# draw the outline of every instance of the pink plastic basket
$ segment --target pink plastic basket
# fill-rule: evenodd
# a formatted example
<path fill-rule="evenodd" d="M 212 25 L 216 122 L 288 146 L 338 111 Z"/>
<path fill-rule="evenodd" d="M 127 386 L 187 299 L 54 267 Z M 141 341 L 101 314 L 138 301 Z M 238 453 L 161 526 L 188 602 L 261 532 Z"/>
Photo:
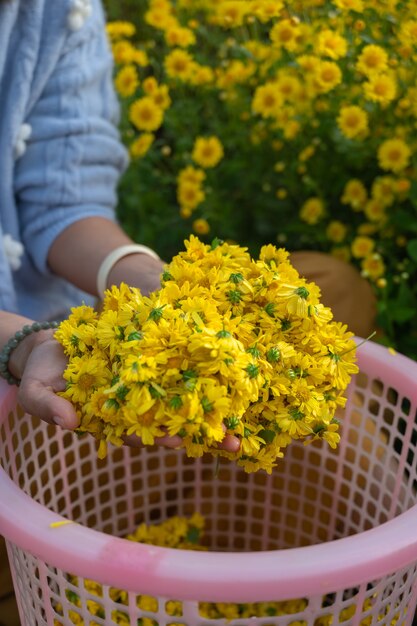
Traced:
<path fill-rule="evenodd" d="M 340 624 L 411 624 L 417 600 L 417 363 L 370 342 L 357 351 L 361 373 L 351 382 L 339 450 L 333 451 L 325 445 L 292 445 L 271 477 L 262 472 L 247 475 L 232 463 L 222 463 L 216 479 L 212 457 L 190 461 L 182 452 L 163 449 L 112 449 L 106 461 L 97 461 L 95 443 L 89 435 L 80 439 L 22 413 L 16 405 L 15 389 L 0 386 L 0 499 L 0 532 L 5 536 L 22 626 L 72 625 L 75 613 L 87 625 L 117 625 L 117 610 L 127 614 L 131 626 L 137 626 L 145 616 L 159 626 L 176 623 L 191 626 L 222 624 L 231 626 Z M 142 522 L 155 523 L 177 514 L 187 516 L 198 510 L 207 520 L 208 552 L 181 551 L 136 544 L 120 538 Z M 210 620 L 200 614 L 202 601 L 241 603 L 286 600 L 304 598 L 303 610 L 279 616 Z M 138 606 L 138 595 L 147 594 L 157 599 L 155 611 L 142 611 Z M 102 584 L 102 597 L 91 595 L 84 584 L 86 577 Z M 182 616 L 173 618 L 166 609 L 168 600 L 182 601 Z M 111 588 L 126 589 L 126 606 L 112 600 Z M 90 599 L 101 604 L 101 617 L 92 617 L 87 606 Z M 82 607 L 74 608 L 68 590 L 77 594 Z M 79 523 L 50 527 L 64 517 Z"/>

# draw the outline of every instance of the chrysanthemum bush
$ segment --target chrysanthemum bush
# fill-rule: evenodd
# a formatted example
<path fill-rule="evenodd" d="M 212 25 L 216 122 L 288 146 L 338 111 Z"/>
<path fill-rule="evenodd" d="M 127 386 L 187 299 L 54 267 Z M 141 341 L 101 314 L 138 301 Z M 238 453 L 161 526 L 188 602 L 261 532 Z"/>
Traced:
<path fill-rule="evenodd" d="M 205 520 L 199 513 L 195 513 L 189 518 L 175 516 L 158 524 L 140 524 L 135 531 L 127 536 L 128 540 L 156 546 L 190 550 L 205 550 L 204 541 Z M 285 616 L 304 612 L 308 606 L 308 600 L 303 598 L 289 600 L 251 603 L 230 603 L 198 602 L 199 615 L 207 620 L 220 619 L 232 620 L 259 617 Z M 85 606 L 90 616 L 104 619 L 108 617 L 100 602 L 104 594 L 102 585 L 92 580 L 84 579 L 83 586 L 86 592 L 96 599 L 86 599 Z M 126 591 L 111 587 L 109 594 L 113 602 L 120 607 L 111 612 L 112 623 L 122 626 L 130 626 L 131 620 L 128 612 L 129 596 Z M 149 614 L 158 614 L 159 598 L 143 594 L 137 596 L 136 606 L 149 615 L 139 618 L 140 626 L 159 626 L 158 622 L 151 618 Z M 85 622 L 76 609 L 84 608 L 81 597 L 69 588 L 65 594 L 75 610 L 68 610 L 69 621 L 77 626 L 84 626 Z M 183 602 L 176 600 L 168 600 L 165 604 L 165 611 L 171 617 L 170 626 L 183 626 Z M 340 622 L 345 622 L 354 616 L 357 607 L 354 602 L 347 607 L 341 610 L 339 616 Z M 329 613 L 318 618 L 314 621 L 315 626 L 331 626 L 334 622 L 334 616 Z M 367 597 L 362 606 L 363 611 L 372 609 L 375 598 Z M 378 622 L 384 619 L 391 609 L 391 604 L 387 604 L 384 610 L 377 615 Z M 359 621 L 361 626 L 370 626 L 372 619 L 372 615 Z M 401 616 L 400 611 L 388 622 L 393 626 L 398 623 Z M 68 576 L 70 583 L 78 589 L 79 583 L 78 577 Z M 56 611 L 63 616 L 63 606 L 57 602 Z M 300 626 L 306 626 L 306 620 L 291 622 Z M 54 626 L 64 626 L 58 617 L 54 622 Z M 96 621 L 90 621 L 91 626 L 100 626 Z M 326 597 L 322 602 L 326 607 Z M 174 621 L 177 617 L 181 621 Z"/>
<path fill-rule="evenodd" d="M 92 433 L 99 441 L 99 457 L 106 454 L 107 442 L 121 446 L 124 436 L 137 435 L 145 445 L 154 445 L 155 437 L 180 435 L 187 455 L 197 457 L 206 452 L 235 460 L 249 472 L 261 469 L 270 472 L 287 446 L 294 440 L 310 441 L 322 438 L 335 448 L 340 438 L 334 412 L 345 403 L 344 391 L 357 368 L 355 360 L 356 345 L 345 325 L 332 321 L 332 312 L 320 303 L 318 286 L 305 281 L 289 263 L 287 251 L 269 245 L 262 248 L 258 260 L 253 260 L 245 248 L 216 240 L 209 246 L 192 235 L 184 251 L 175 256 L 162 275 L 162 288 L 148 297 L 125 285 L 107 290 L 100 314 L 86 305 L 73 309 L 69 319 L 62 322 L 56 334 L 70 360 L 64 377 L 68 384 L 63 396 L 74 402 L 81 419 L 80 431 Z M 226 433 L 237 436 L 241 443 L 239 452 L 227 452 L 216 447 Z"/>
<path fill-rule="evenodd" d="M 131 22 L 112 21 L 107 25 L 116 63 L 115 83 L 123 105 L 122 131 L 133 161 L 121 187 L 120 218 L 133 237 L 155 246 L 166 259 L 176 253 L 189 233 L 235 240 L 256 255 L 263 244 L 277 242 L 291 250 L 312 249 L 326 252 L 353 263 L 372 284 L 378 296 L 378 323 L 383 341 L 412 356 L 417 356 L 416 308 L 417 294 L 412 288 L 417 278 L 417 200 L 416 169 L 417 25 L 415 0 L 308 0 L 289 2 L 278 0 L 136 0 L 130 3 Z"/>

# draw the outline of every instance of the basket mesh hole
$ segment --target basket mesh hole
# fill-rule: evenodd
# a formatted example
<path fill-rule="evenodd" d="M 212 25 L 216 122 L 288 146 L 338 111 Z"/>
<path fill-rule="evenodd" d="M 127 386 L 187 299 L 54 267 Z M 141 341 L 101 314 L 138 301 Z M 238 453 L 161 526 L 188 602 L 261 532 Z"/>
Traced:
<path fill-rule="evenodd" d="M 391 387 L 389 387 L 387 391 L 386 398 L 387 402 L 395 406 L 399 403 L 398 402 L 399 395 L 397 391 Z"/>
<path fill-rule="evenodd" d="M 356 386 L 360 388 L 364 389 L 368 388 L 369 384 L 369 379 L 367 375 L 362 371 L 360 371 L 356 376 Z"/>

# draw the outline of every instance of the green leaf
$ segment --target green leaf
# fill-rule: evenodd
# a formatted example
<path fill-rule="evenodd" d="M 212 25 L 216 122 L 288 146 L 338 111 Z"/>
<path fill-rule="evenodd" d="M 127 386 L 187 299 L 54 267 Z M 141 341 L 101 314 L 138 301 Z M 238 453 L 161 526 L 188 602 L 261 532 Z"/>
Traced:
<path fill-rule="evenodd" d="M 271 430 L 266 429 L 259 431 L 258 436 L 260 437 L 267 443 L 272 443 L 275 437 L 275 432 Z"/>
<path fill-rule="evenodd" d="M 416 311 L 414 307 L 398 306 L 392 305 L 390 309 L 390 315 L 391 319 L 399 323 L 403 323 L 407 321 L 412 319 L 415 315 Z"/>
<path fill-rule="evenodd" d="M 198 528 L 194 527 L 190 527 L 190 528 L 187 533 L 186 538 L 187 541 L 194 544 L 198 544 L 200 536 L 200 531 Z"/>
<path fill-rule="evenodd" d="M 408 242 L 407 247 L 407 251 L 410 257 L 413 261 L 417 262 L 417 239 L 413 239 Z"/>

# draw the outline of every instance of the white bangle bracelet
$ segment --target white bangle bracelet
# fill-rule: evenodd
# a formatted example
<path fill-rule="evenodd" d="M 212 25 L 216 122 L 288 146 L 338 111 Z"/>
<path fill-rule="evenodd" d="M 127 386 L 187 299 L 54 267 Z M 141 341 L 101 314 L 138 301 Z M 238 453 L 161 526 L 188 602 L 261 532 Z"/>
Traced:
<path fill-rule="evenodd" d="M 160 260 L 156 252 L 146 246 L 139 244 L 131 244 L 118 247 L 112 251 L 105 257 L 100 266 L 98 271 L 96 284 L 99 297 L 102 297 L 107 288 L 107 284 L 110 271 L 117 262 L 124 257 L 133 254 L 145 254 L 157 260 Z"/>

